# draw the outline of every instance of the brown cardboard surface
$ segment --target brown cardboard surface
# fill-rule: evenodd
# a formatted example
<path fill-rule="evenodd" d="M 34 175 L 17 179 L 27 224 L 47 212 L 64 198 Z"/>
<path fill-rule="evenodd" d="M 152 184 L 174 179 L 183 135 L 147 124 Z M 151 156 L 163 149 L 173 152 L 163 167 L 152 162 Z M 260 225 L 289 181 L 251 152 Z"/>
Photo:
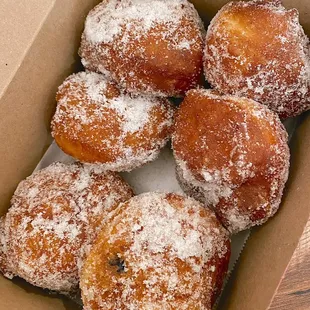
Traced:
<path fill-rule="evenodd" d="M 0 51 L 1 80 L 0 94 L 3 93 L 0 99 L 0 185 L 0 214 L 4 213 L 9 205 L 9 200 L 19 181 L 30 174 L 44 153 L 46 148 L 51 142 L 49 123 L 55 107 L 55 94 L 57 87 L 67 75 L 74 71 L 78 61 L 77 50 L 80 41 L 79 37 L 82 30 L 85 17 L 87 13 L 98 1 L 68 0 L 12 1 L 8 0 L 0 3 L 1 25 L 5 25 L 1 30 L 2 45 Z M 77 309 L 76 305 L 66 299 L 61 299 L 43 294 L 43 290 L 37 289 L 23 282 L 12 282 L 0 277 L 0 309 L 11 310 L 19 309 L 32 310 L 36 309 L 45 310 Z M 5 72 L 5 67 L 10 67 L 11 73 Z"/>
<path fill-rule="evenodd" d="M 33 42 L 36 35 L 40 30 L 45 18 L 49 13 L 52 8 L 55 1 L 47 0 L 33 1 L 32 5 L 26 5 L 25 1 L 15 1 L 13 6 L 11 0 L 2 0 L 0 3 L 0 13 L 1 17 L 0 22 L 1 49 L 0 68 L 0 96 L 2 94 L 20 66 L 27 51 Z"/>
<path fill-rule="evenodd" d="M 3 310 L 66 310 L 76 310 L 78 309 L 77 305 L 68 299 L 60 298 L 57 296 L 52 296 L 40 289 L 35 288 L 30 285 L 23 282 L 24 281 L 18 280 L 13 282 L 2 277 L 0 277 L 0 309 Z"/>
<path fill-rule="evenodd" d="M 0 177 L 0 214 L 4 213 L 9 205 L 9 200 L 18 182 L 26 176 L 30 174 L 42 156 L 51 139 L 49 131 L 49 123 L 55 107 L 54 99 L 56 88 L 67 75 L 75 70 L 78 62 L 77 51 L 84 20 L 87 13 L 99 0 L 15 0 L 0 0 L 0 31 L 1 36 L 0 61 Z M 291 173 L 282 207 L 277 216 L 262 227 L 255 230 L 244 251 L 237 269 L 228 286 L 229 293 L 222 302 L 220 310 L 263 310 L 267 308 L 294 251 L 310 213 L 310 115 L 308 115 L 298 130 L 292 145 L 293 152 Z M 78 308 L 67 301 L 48 296 L 38 289 L 19 281 L 11 282 L 0 277 L 0 309 L 22 309 L 58 310 Z M 283 0 L 286 7 L 295 7 L 300 10 L 302 22 L 310 34 L 310 0 Z M 192 0 L 204 16 L 211 18 L 226 0 Z"/>
<path fill-rule="evenodd" d="M 51 141 L 49 126 L 51 116 L 55 108 L 55 95 L 57 87 L 67 75 L 74 71 L 78 61 L 77 51 L 85 17 L 88 11 L 99 1 L 59 0 L 55 2 L 48 15 L 38 5 L 38 1 L 5 1 L 6 5 L 1 4 L 1 19 L 3 24 L 7 24 L 22 36 L 26 27 L 30 39 L 35 35 L 31 45 L 25 44 L 20 47 L 27 49 L 22 52 L 13 52 L 8 57 L 7 50 L 11 49 L 10 40 L 11 32 L 1 34 L 5 38 L 2 42 L 3 46 L 0 50 L 0 60 L 8 63 L 7 58 L 19 68 L 1 97 L 0 104 L 0 139 L 1 143 L 0 152 L 0 182 L 1 186 L 0 193 L 0 214 L 4 213 L 8 207 L 9 200 L 19 181 L 31 173 Z M 21 23 L 19 18 L 12 22 L 11 8 L 15 10 L 16 5 L 21 16 L 26 12 L 27 23 Z M 28 17 L 29 12 L 38 17 L 33 20 Z M 6 85 L 2 78 L 1 85 Z M 36 26 L 41 25 L 38 32 Z M 20 56 L 25 55 L 21 61 Z"/>

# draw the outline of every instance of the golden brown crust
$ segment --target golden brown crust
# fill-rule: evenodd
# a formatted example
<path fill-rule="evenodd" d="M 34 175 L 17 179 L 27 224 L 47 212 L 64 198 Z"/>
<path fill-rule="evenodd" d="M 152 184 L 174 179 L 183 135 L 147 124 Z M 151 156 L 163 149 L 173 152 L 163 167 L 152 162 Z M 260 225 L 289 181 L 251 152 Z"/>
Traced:
<path fill-rule="evenodd" d="M 310 47 L 308 39 L 299 23 L 297 9 L 287 10 L 281 5 L 281 1 L 269 1 L 256 0 L 247 2 L 232 2 L 224 6 L 213 19 L 207 33 L 204 67 L 207 80 L 221 93 L 242 96 L 253 99 L 268 106 L 283 118 L 295 116 L 310 108 Z"/>
<path fill-rule="evenodd" d="M 9 278 L 12 278 L 12 274 L 8 269 L 8 262 L 6 254 L 6 250 L 5 233 L 5 218 L 4 216 L 0 218 L 0 272 Z"/>
<path fill-rule="evenodd" d="M 95 239 L 104 219 L 120 202 L 124 202 L 133 195 L 131 188 L 117 175 L 110 172 L 104 173 L 97 168 L 85 167 L 79 164 L 65 165 L 58 162 L 48 167 L 35 173 L 20 183 L 11 201 L 11 207 L 5 217 L 3 230 L 1 236 L 2 245 L 6 267 L 3 271 L 5 276 L 20 276 L 32 284 L 40 287 L 65 293 L 70 293 L 78 289 L 79 271 L 92 243 Z"/>
<path fill-rule="evenodd" d="M 90 70 L 108 75 L 122 87 L 133 93 L 145 93 L 166 96 L 178 96 L 183 94 L 188 90 L 202 83 L 203 33 L 203 27 L 202 22 L 192 4 L 184 0 L 148 1 L 125 1 L 121 3 L 115 0 L 109 0 L 101 3 L 90 12 L 87 18 L 79 52 L 85 67 Z"/>
<path fill-rule="evenodd" d="M 207 90 L 195 90 L 188 93 L 178 112 L 173 139 L 173 146 L 178 168 L 178 177 L 182 186 L 186 192 L 213 208 L 225 226 L 232 232 L 237 232 L 263 222 L 275 213 L 279 206 L 282 193 L 288 175 L 289 159 L 289 151 L 287 143 L 287 134 L 278 117 L 264 106 L 249 99 L 230 96 L 222 96 Z"/>
<path fill-rule="evenodd" d="M 112 83 L 99 74 L 81 72 L 67 78 L 60 87 L 56 98 L 58 103 L 57 110 L 52 122 L 52 133 L 57 143 L 64 152 L 85 163 L 100 163 L 107 170 L 119 171 L 130 170 L 156 158 L 160 150 L 166 143 L 170 136 L 174 111 L 172 104 L 165 99 L 147 96 L 133 96 L 120 93 L 119 89 Z"/>
<path fill-rule="evenodd" d="M 180 310 L 184 309 L 210 310 L 221 289 L 223 279 L 227 271 L 230 254 L 230 243 L 227 233 L 210 210 L 204 208 L 195 200 L 175 194 L 147 193 L 136 197 L 119 206 L 114 213 L 107 221 L 83 268 L 81 278 L 81 287 L 84 306 L 86 310 L 107 309 L 171 309 Z"/>

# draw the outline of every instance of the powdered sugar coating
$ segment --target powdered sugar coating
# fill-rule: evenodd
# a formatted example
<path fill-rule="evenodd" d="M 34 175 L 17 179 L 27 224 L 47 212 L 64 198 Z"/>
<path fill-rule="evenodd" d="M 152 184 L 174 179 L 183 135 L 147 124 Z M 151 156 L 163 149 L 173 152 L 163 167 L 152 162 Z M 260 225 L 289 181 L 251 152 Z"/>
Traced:
<path fill-rule="evenodd" d="M 284 127 L 275 113 L 269 111 L 267 107 L 249 99 L 230 96 L 221 96 L 209 90 L 194 90 L 189 92 L 181 106 L 176 119 L 175 131 L 172 138 L 173 142 L 174 155 L 177 163 L 177 175 L 181 185 L 185 192 L 214 209 L 218 217 L 230 232 L 235 233 L 255 225 L 261 224 L 276 213 L 279 207 L 285 183 L 288 177 L 289 159 L 288 137 Z"/>
<path fill-rule="evenodd" d="M 309 40 L 300 25 L 298 11 L 294 9 L 288 11 L 281 5 L 281 1 L 263 0 L 255 0 L 247 2 L 230 2 L 219 11 L 212 21 L 207 32 L 204 66 L 205 75 L 210 84 L 221 93 L 247 97 L 267 105 L 271 109 L 279 114 L 281 118 L 292 117 L 310 109 L 310 49 Z"/>
<path fill-rule="evenodd" d="M 85 22 L 85 27 L 79 52 L 84 66 L 90 70 L 103 73 L 114 80 L 123 88 L 132 93 L 144 93 L 163 96 L 176 96 L 197 85 L 202 74 L 203 40 L 204 31 L 203 24 L 194 6 L 185 0 L 104 0 L 89 13 Z"/>
<path fill-rule="evenodd" d="M 5 229 L 5 217 L 1 217 L 0 220 L 0 272 L 6 275 L 7 276 L 5 277 L 12 278 L 12 274 L 11 273 L 7 268 L 6 246 L 5 235 L 4 233 Z"/>
<path fill-rule="evenodd" d="M 0 253 L 3 260 L 1 271 L 8 277 L 19 276 L 34 285 L 63 293 L 71 293 L 78 289 L 79 275 L 79 270 L 82 266 L 84 259 L 97 235 L 104 220 L 112 210 L 116 208 L 118 204 L 127 200 L 133 195 L 131 188 L 117 175 L 111 172 L 104 172 L 97 167 L 92 168 L 77 164 L 66 165 L 61 163 L 55 163 L 46 168 L 35 173 L 19 184 L 11 201 L 11 206 L 3 221 L 0 238 L 1 249 Z"/>
<path fill-rule="evenodd" d="M 70 76 L 60 87 L 57 96 L 58 103 L 56 112 L 52 122 L 52 134 L 56 141 L 63 151 L 85 163 L 101 164 L 104 169 L 115 171 L 128 171 L 155 159 L 170 137 L 170 133 L 173 121 L 174 108 L 167 100 L 149 96 L 137 96 L 121 93 L 117 87 L 100 74 L 89 72 L 82 72 Z"/>
<path fill-rule="evenodd" d="M 214 214 L 194 200 L 177 194 L 147 193 L 135 197 L 118 207 L 106 223 L 84 266 L 81 277 L 81 288 L 85 310 L 106 309 L 198 309 L 211 309 L 213 303 L 221 288 L 224 274 L 225 275 L 230 254 L 230 244 L 227 233 L 217 220 Z"/>

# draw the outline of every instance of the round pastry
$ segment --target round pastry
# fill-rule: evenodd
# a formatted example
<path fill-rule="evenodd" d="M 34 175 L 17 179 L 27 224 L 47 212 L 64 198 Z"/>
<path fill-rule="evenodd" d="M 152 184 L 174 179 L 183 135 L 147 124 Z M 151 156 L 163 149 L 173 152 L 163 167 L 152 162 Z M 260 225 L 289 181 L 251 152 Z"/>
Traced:
<path fill-rule="evenodd" d="M 79 52 L 82 62 L 86 69 L 102 73 L 113 79 L 123 88 L 132 93 L 143 93 L 162 96 L 178 96 L 202 83 L 203 67 L 204 30 L 203 24 L 193 5 L 186 0 L 104 0 L 89 13 L 85 23 L 85 27 Z"/>
<path fill-rule="evenodd" d="M 0 272 L 10 277 L 10 273 L 7 269 L 6 264 L 7 258 L 6 260 L 5 249 L 5 242 L 4 229 L 5 217 L 1 217 L 0 220 Z"/>
<path fill-rule="evenodd" d="M 115 85 L 107 80 L 101 74 L 82 72 L 69 76 L 60 87 L 56 98 L 58 103 L 57 109 L 52 122 L 52 134 L 60 148 L 66 153 L 85 163 L 100 163 L 104 169 L 114 171 L 128 171 L 155 159 L 164 145 L 169 140 L 173 121 L 174 108 L 168 100 L 149 96 L 133 96 L 121 93 Z"/>
<path fill-rule="evenodd" d="M 177 175 L 181 185 L 186 193 L 201 201 L 207 206 L 213 208 L 221 222 L 230 232 L 235 233 L 263 223 L 277 212 L 288 175 L 290 154 L 287 142 L 288 136 L 278 116 L 263 105 L 249 99 L 236 97 L 230 95 L 222 96 L 209 90 L 194 90 L 189 92 L 180 107 L 176 120 L 175 130 L 173 134 L 172 143 L 177 166 Z"/>
<path fill-rule="evenodd" d="M 230 243 L 227 232 L 221 225 L 212 211 L 204 207 L 194 200 L 177 194 L 147 193 L 135 197 L 120 205 L 104 224 L 103 228 L 86 261 L 82 270 L 80 284 L 85 310 L 110 309 L 169 309 L 173 310 L 188 309 L 210 310 L 220 291 L 227 270 L 230 254 Z"/>
<path fill-rule="evenodd" d="M 65 165 L 61 163 L 56 163 L 35 173 L 20 183 L 11 201 L 11 207 L 5 217 L 0 238 L 2 246 L 0 251 L 1 255 L 0 263 L 1 269 L 7 277 L 19 276 L 33 285 L 64 293 L 72 293 L 78 289 L 79 275 L 79 270 L 108 213 L 115 209 L 118 204 L 127 200 L 133 196 L 131 188 L 117 175 L 111 172 L 101 172 L 98 168 L 94 169 L 77 164 Z"/>
<path fill-rule="evenodd" d="M 272 110 L 278 113 L 281 118 L 285 118 L 295 116 L 310 108 L 310 47 L 308 39 L 299 23 L 299 15 L 296 9 L 286 10 L 279 0 L 255 0 L 247 2 L 231 2 L 224 6 L 213 19 L 209 27 L 207 34 L 204 65 L 205 75 L 210 84 L 220 92 L 224 94 L 233 94 L 250 98 L 266 105 Z"/>

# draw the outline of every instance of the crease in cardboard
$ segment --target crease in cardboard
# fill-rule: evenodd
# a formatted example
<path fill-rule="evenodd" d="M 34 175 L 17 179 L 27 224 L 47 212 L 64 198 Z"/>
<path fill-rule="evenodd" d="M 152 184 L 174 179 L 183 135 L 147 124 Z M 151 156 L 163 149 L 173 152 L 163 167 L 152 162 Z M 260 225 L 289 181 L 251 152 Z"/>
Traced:
<path fill-rule="evenodd" d="M 0 215 L 8 208 L 10 199 L 18 183 L 32 172 L 34 168 L 42 157 L 52 140 L 50 133 L 50 121 L 55 109 L 55 95 L 57 88 L 64 79 L 75 70 L 79 60 L 77 51 L 84 22 L 84 18 L 87 13 L 99 0 L 92 0 L 85 1 L 77 0 L 65 0 L 61 2 L 56 1 L 47 17 L 37 1 L 26 2 L 23 0 L 10 2 L 12 7 L 21 2 L 28 6 L 27 11 L 31 10 L 34 15 L 38 14 L 45 21 L 41 23 L 41 28 L 24 58 L 18 70 L 0 99 L 0 139 L 1 143 L 0 152 L 0 180 L 1 186 Z M 3 12 L 3 19 L 11 14 Z M 39 3 L 50 3 L 49 0 L 43 0 Z M 1 61 L 1 54 L 6 55 L 0 48 L 0 63 Z M 36 23 L 39 17 L 37 17 L 32 21 Z M 11 6 L 6 6 L 8 11 Z M 28 28 L 34 29 L 34 26 Z"/>
<path fill-rule="evenodd" d="M 25 58 L 29 52 L 38 35 L 42 29 L 42 25 L 44 24 L 52 10 L 55 4 L 56 0 L 50 0 L 48 9 L 45 11 L 46 13 L 37 25 L 26 47 L 25 48 L 23 53 L 19 55 L 12 55 L 12 57 L 16 57 L 15 61 L 14 66 L 10 65 L 12 66 L 11 72 L 5 79 L 1 88 L 0 86 L 0 98 L 3 96 L 11 82 L 14 78 L 21 66 L 24 61 Z M 16 32 L 19 33 L 19 27 L 24 27 L 24 25 L 20 25 L 16 22 L 13 26 Z M 10 50 L 10 44 L 11 40 L 9 40 L 6 45 L 2 46 L 4 50 Z M 14 0 L 15 4 L 18 2 L 24 5 L 26 4 L 27 5 L 28 4 L 22 1 L 15 1 Z M 1 31 L 5 31 L 5 28 L 4 30 Z"/>

